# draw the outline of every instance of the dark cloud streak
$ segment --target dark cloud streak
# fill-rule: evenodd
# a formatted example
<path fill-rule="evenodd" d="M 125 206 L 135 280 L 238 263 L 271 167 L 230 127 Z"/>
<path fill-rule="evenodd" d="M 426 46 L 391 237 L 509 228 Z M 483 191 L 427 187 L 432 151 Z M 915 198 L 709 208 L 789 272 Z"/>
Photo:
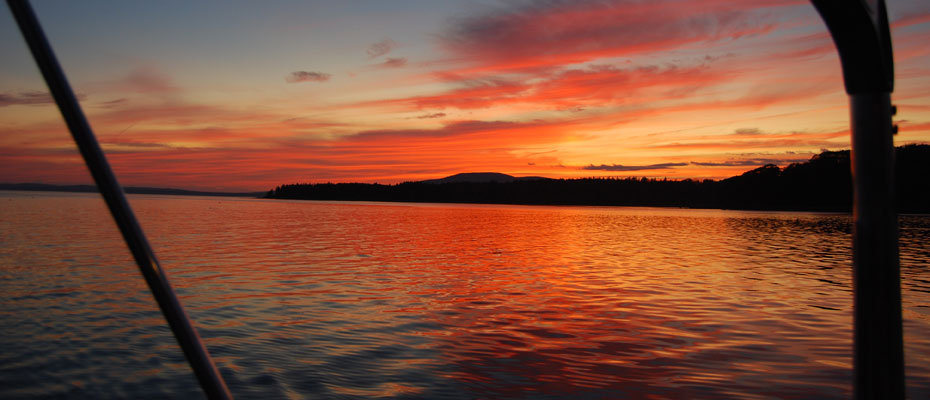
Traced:
<path fill-rule="evenodd" d="M 328 81 L 331 77 L 331 75 L 326 73 L 321 72 L 299 71 L 295 71 L 290 74 L 285 80 L 290 83 L 309 82 L 324 82 Z"/>
<path fill-rule="evenodd" d="M 718 162 L 698 162 L 694 161 L 687 163 L 663 163 L 639 166 L 614 164 L 610 165 L 603 164 L 599 165 L 590 165 L 579 168 L 583 170 L 618 171 L 639 171 L 669 169 L 691 165 L 705 167 L 734 167 L 738 166 L 742 167 L 761 166 L 769 164 L 775 164 L 780 165 L 790 163 L 805 162 L 807 158 L 801 159 L 756 158 L 756 159 L 737 160 Z"/>
<path fill-rule="evenodd" d="M 375 43 L 370 45 L 366 51 L 370 59 L 385 55 L 389 53 L 395 48 L 397 44 L 392 39 L 387 38 Z"/>
<path fill-rule="evenodd" d="M 446 116 L 446 114 L 441 112 L 437 113 L 427 114 L 416 117 L 418 119 L 428 119 L 441 118 Z"/>
<path fill-rule="evenodd" d="M 98 107 L 107 108 L 112 108 L 124 105 L 125 104 L 129 103 L 129 99 L 127 98 L 118 98 L 118 99 L 102 102 L 97 104 Z"/>
<path fill-rule="evenodd" d="M 738 160 L 719 162 L 696 162 L 692 161 L 690 165 L 709 167 L 721 167 L 744 166 L 760 166 L 772 164 L 797 163 L 807 161 L 807 159 L 774 159 L 771 158 L 767 159 L 756 159 Z"/>
<path fill-rule="evenodd" d="M 391 57 L 376 66 L 386 68 L 397 68 L 402 67 L 407 65 L 407 59 L 402 57 L 396 58 Z"/>
<path fill-rule="evenodd" d="M 54 101 L 48 92 L 32 91 L 22 92 L 16 94 L 12 94 L 0 93 L 0 106 L 23 105 L 52 104 Z"/>
<path fill-rule="evenodd" d="M 581 169 L 586 170 L 615 171 L 638 171 L 651 170 L 670 169 L 690 165 L 687 163 L 659 163 L 661 164 L 656 164 L 637 166 L 628 166 L 616 164 L 609 165 L 603 164 L 597 166 L 592 164 L 587 166 L 581 167 Z"/>
<path fill-rule="evenodd" d="M 756 128 L 739 128 L 734 131 L 734 135 L 759 135 L 763 133 L 760 129 Z"/>
<path fill-rule="evenodd" d="M 54 100 L 49 92 L 39 91 L 24 91 L 14 94 L 0 93 L 0 107 L 19 105 L 35 105 L 54 104 Z M 77 100 L 84 100 L 87 96 L 83 94 L 76 94 Z"/>

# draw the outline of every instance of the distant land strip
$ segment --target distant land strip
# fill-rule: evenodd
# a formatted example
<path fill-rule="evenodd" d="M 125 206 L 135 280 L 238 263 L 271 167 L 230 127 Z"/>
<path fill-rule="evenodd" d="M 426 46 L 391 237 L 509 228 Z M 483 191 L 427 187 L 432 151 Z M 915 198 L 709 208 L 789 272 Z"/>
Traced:
<path fill-rule="evenodd" d="M 267 192 L 264 197 L 276 199 L 406 202 L 554 205 L 641 206 L 760 210 L 849 212 L 852 208 L 852 182 L 849 150 L 821 152 L 805 162 L 792 164 L 784 168 L 769 164 L 724 180 L 677 180 L 638 178 L 600 178 L 554 179 L 539 177 L 518 178 L 498 173 L 466 173 L 429 181 L 407 182 L 391 185 L 356 183 L 291 184 L 279 186 Z M 930 213 L 930 145 L 916 144 L 896 147 L 896 199 L 899 213 Z"/>
<path fill-rule="evenodd" d="M 246 192 L 236 193 L 204 191 L 196 191 L 180 189 L 164 188 L 142 187 L 130 187 L 123 187 L 125 193 L 134 194 L 182 195 L 191 196 L 211 196 L 234 197 L 260 197 L 265 195 L 265 192 Z M 0 190 L 37 191 L 80 192 L 98 192 L 98 188 L 94 185 L 59 185 L 36 183 L 0 183 Z"/>

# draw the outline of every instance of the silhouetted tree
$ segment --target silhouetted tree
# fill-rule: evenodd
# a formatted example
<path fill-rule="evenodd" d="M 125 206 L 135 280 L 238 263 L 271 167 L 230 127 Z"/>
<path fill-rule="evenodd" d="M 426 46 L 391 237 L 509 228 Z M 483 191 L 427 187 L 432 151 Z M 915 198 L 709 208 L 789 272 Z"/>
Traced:
<path fill-rule="evenodd" d="M 267 193 L 268 198 L 327 200 L 352 200 L 410 202 L 571 205 L 666 206 L 675 207 L 780 210 L 849 211 L 852 206 L 852 185 L 849 150 L 841 151 L 826 151 L 814 156 L 807 162 L 792 164 L 784 168 L 769 164 L 720 181 L 687 179 L 683 180 L 608 177 L 604 178 L 559 179 L 536 178 L 504 180 L 497 174 L 478 174 L 492 176 L 496 180 L 485 182 L 470 182 L 457 175 L 455 179 L 403 183 L 392 185 L 349 183 L 297 184 L 279 186 Z M 901 212 L 930 212 L 930 145 L 907 145 L 896 150 L 898 204 Z"/>

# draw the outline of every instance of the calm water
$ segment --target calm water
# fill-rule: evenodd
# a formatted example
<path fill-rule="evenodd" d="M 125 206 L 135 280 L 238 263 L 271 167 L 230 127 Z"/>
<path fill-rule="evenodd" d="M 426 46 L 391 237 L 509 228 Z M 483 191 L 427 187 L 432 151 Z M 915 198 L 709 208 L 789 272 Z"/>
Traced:
<path fill-rule="evenodd" d="M 625 208 L 492 206 L 301 202 L 136 195 L 130 199 L 166 269 L 237 398 L 846 398 L 851 395 L 850 218 L 845 215 Z M 71 398 L 200 397 L 199 389 L 97 194 L 0 192 L 0 398 L 66 397 Z M 901 243 L 908 393 L 914 399 L 930 397 L 930 216 L 902 216 Z"/>

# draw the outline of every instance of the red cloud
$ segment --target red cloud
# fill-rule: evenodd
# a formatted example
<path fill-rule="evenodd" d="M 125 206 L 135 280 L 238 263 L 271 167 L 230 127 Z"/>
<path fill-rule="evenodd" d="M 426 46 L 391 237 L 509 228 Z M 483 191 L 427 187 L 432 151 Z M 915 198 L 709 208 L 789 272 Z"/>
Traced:
<path fill-rule="evenodd" d="M 796 4 L 796 1 L 740 2 L 706 0 L 708 1 L 658 1 L 642 2 L 620 1 L 557 1 L 522 3 L 517 7 L 499 12 L 463 18 L 455 21 L 441 40 L 442 46 L 462 60 L 468 60 L 478 65 L 469 71 L 529 71 L 586 62 L 603 58 L 627 56 L 635 53 L 663 51 L 696 42 L 738 37 L 769 32 L 774 26 L 754 10 L 763 7 Z"/>
<path fill-rule="evenodd" d="M 691 60 L 653 66 L 620 65 L 617 57 L 656 53 L 684 47 L 694 50 L 716 40 L 766 32 L 775 26 L 758 8 L 807 2 L 745 2 L 695 0 L 650 2 L 596 1 L 520 2 L 506 10 L 456 20 L 439 42 L 462 68 L 436 72 L 447 88 L 425 96 L 388 99 L 346 106 L 391 106 L 423 112 L 397 117 L 414 121 L 410 128 L 371 130 L 364 118 L 335 120 L 290 119 L 261 107 L 196 104 L 184 100 L 177 88 L 155 70 L 137 70 L 119 82 L 123 91 L 162 94 L 148 99 L 102 103 L 90 117 L 123 184 L 212 189 L 263 190 L 285 182 L 330 181 L 398 182 L 476 170 L 551 175 L 563 157 L 580 165 L 608 164 L 617 160 L 577 160 L 586 145 L 580 142 L 569 157 L 560 144 L 615 131 L 622 136 L 620 125 L 644 117 L 676 118 L 675 114 L 712 109 L 752 110 L 809 99 L 840 88 L 838 62 L 833 72 L 809 67 L 811 75 L 791 73 L 812 64 L 833 45 L 825 29 L 818 33 L 788 30 L 789 37 L 765 37 L 767 43 L 784 43 L 758 52 L 735 49 L 736 56 L 719 61 L 684 51 Z M 667 172 L 683 177 L 701 176 L 699 167 L 716 177 L 747 168 L 749 161 L 721 161 L 720 153 L 764 152 L 843 146 L 848 132 L 770 134 L 744 130 L 736 134 L 695 137 L 667 133 L 628 140 L 618 151 L 638 150 L 643 160 L 623 160 L 638 167 L 685 164 Z M 44 181 L 87 176 L 59 119 L 53 123 L 15 132 L 27 138 L 0 151 L 1 173 L 13 176 L 52 176 Z M 915 89 L 910 95 L 915 104 L 901 104 L 901 112 L 915 123 L 902 122 L 902 132 L 927 131 L 926 118 L 909 114 L 926 111 Z M 599 112 L 543 114 L 567 120 L 513 122 L 526 117 L 506 113 L 511 105 L 516 110 L 574 110 L 600 108 Z M 371 48 L 372 66 L 402 63 L 386 56 L 395 44 L 385 42 Z M 470 110 L 501 107 L 492 121 L 447 121 L 469 115 Z M 292 79 L 322 81 L 329 75 L 300 70 Z M 898 27 L 924 22 L 925 14 L 896 22 Z M 780 68 L 800 59 L 812 63 L 794 68 Z M 913 54 L 926 50 L 914 34 Z M 750 75 L 755 85 L 722 85 L 732 81 L 745 83 Z M 904 71 L 917 76 L 921 69 Z"/>
<path fill-rule="evenodd" d="M 457 83 L 462 87 L 434 95 L 379 101 L 374 104 L 398 104 L 418 109 L 432 109 L 455 108 L 467 110 L 518 104 L 533 104 L 543 109 L 564 110 L 594 106 L 603 107 L 628 102 L 635 97 L 637 102 L 644 103 L 670 97 L 681 98 L 683 88 L 692 91 L 727 79 L 725 71 L 710 69 L 703 65 L 690 67 L 660 67 L 652 66 L 623 69 L 605 65 L 579 69 L 572 69 L 531 80 L 520 81 L 497 78 L 466 80 Z M 659 91 L 648 95 L 643 93 L 654 89 Z"/>

